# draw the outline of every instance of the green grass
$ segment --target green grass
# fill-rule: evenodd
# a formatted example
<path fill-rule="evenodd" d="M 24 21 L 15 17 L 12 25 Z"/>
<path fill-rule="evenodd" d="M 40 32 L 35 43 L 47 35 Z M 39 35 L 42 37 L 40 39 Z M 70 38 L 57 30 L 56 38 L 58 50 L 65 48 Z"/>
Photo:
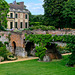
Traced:
<path fill-rule="evenodd" d="M 64 60 L 56 61 L 55 60 L 51 62 L 39 62 L 36 60 L 31 60 L 19 62 L 11 63 L 4 64 L 0 64 L 0 75 L 75 75 L 75 67 L 68 67 L 64 65 L 67 63 L 67 56 L 64 56 L 63 59 Z"/>

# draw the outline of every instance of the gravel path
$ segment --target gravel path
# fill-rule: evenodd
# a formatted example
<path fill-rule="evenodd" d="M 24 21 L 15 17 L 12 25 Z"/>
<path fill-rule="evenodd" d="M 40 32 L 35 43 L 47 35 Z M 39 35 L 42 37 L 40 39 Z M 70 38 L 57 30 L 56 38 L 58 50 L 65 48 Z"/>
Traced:
<path fill-rule="evenodd" d="M 65 54 L 61 54 L 64 55 L 69 55 L 73 53 L 67 53 Z"/>
<path fill-rule="evenodd" d="M 10 63 L 14 62 L 23 61 L 27 60 L 38 59 L 38 57 L 28 57 L 26 58 L 19 58 L 16 60 L 12 61 L 8 61 L 0 62 L 0 64 Z"/>
<path fill-rule="evenodd" d="M 12 61 L 8 61 L 0 62 L 0 64 L 10 63 L 14 62 L 23 61 L 35 59 L 38 59 L 38 57 L 28 57 L 26 58 L 19 58 L 16 60 Z M 72 53 L 67 53 L 65 54 L 61 54 L 64 55 L 70 55 Z"/>

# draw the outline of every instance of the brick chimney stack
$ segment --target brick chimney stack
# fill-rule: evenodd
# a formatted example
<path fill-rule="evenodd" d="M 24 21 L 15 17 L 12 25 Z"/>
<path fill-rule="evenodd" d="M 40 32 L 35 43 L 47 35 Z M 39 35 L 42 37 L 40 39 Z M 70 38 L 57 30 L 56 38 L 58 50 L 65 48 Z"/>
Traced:
<path fill-rule="evenodd" d="M 16 4 L 16 0 L 12 3 L 15 4 Z"/>
<path fill-rule="evenodd" d="M 24 2 L 19 2 L 21 3 L 19 4 L 24 6 Z"/>

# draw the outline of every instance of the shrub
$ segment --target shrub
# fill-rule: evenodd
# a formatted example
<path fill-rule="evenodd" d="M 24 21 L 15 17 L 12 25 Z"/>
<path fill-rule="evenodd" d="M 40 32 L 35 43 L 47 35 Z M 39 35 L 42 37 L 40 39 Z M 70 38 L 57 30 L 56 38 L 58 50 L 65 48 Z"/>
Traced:
<path fill-rule="evenodd" d="M 0 47 L 4 46 L 3 45 L 3 44 L 0 40 Z"/>
<path fill-rule="evenodd" d="M 7 44 L 8 46 L 9 42 L 5 41 L 7 42 L 4 42 L 5 46 Z"/>
<path fill-rule="evenodd" d="M 68 43 L 67 45 L 67 49 L 72 53 L 69 57 L 69 60 L 67 64 L 69 66 L 74 66 L 75 64 L 75 44 L 71 43 Z M 72 40 L 73 40 L 73 39 L 72 38 Z"/>
<path fill-rule="evenodd" d="M 7 31 L 3 28 L 5 27 L 0 26 L 0 30 L 5 31 Z"/>
<path fill-rule="evenodd" d="M 34 54 L 41 59 L 39 60 L 43 60 L 43 58 L 45 55 L 45 53 L 47 49 L 46 47 L 36 46 L 36 48 L 35 48 L 37 52 Z"/>
<path fill-rule="evenodd" d="M 69 58 L 67 65 L 70 66 L 74 66 L 75 64 L 75 53 L 74 53 L 70 55 Z"/>
<path fill-rule="evenodd" d="M 4 59 L 7 59 L 7 56 L 9 52 L 7 50 L 5 45 L 2 46 L 4 47 L 0 47 L 0 56 L 4 57 Z"/>
<path fill-rule="evenodd" d="M 29 28 L 31 30 L 37 29 L 46 30 L 46 31 L 49 30 L 55 30 L 55 27 L 53 26 L 47 26 L 42 25 L 38 26 L 34 26 Z"/>
<path fill-rule="evenodd" d="M 31 22 L 30 21 L 29 26 L 33 25 L 34 26 L 38 26 L 42 24 L 42 22 Z"/>

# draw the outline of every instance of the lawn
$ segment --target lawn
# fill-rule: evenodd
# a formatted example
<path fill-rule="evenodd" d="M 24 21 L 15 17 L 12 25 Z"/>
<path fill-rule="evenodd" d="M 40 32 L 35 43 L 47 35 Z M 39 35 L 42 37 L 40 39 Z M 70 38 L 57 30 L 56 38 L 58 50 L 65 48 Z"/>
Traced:
<path fill-rule="evenodd" d="M 39 62 L 36 60 L 31 60 L 19 62 L 11 63 L 4 64 L 0 64 L 0 75 L 75 75 L 75 67 L 68 67 L 64 65 L 67 63 L 67 56 L 65 56 L 64 55 L 63 60 L 58 61 L 46 62 Z"/>

